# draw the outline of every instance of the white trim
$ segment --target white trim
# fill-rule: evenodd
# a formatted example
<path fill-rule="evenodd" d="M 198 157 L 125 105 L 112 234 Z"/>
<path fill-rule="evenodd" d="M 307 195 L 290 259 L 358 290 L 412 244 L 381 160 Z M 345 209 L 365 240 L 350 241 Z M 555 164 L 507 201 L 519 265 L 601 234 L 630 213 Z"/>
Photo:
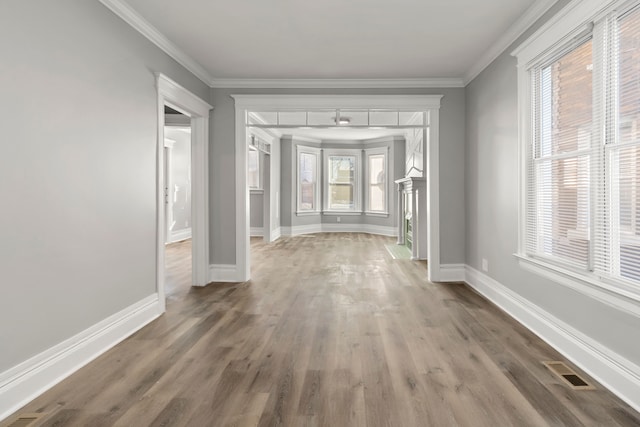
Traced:
<path fill-rule="evenodd" d="M 598 381 L 637 411 L 640 411 L 640 367 L 529 301 L 525 299 L 497 281 L 467 265 L 466 270 L 466 282 L 474 289 L 506 312 Z"/>
<path fill-rule="evenodd" d="M 440 108 L 440 101 L 443 95 L 266 95 L 230 94 L 235 101 L 236 108 L 244 110 L 268 111 L 282 109 L 286 110 L 295 109 L 303 110 L 312 109 L 346 109 L 350 108 L 359 109 L 394 109 L 410 111 L 416 111 Z"/>
<path fill-rule="evenodd" d="M 211 264 L 209 267 L 209 282 L 224 282 L 239 283 L 244 282 L 241 272 L 236 265 L 230 264 Z"/>
<path fill-rule="evenodd" d="M 0 374 L 0 420 L 4 419 L 24 405 L 55 385 L 161 315 L 163 309 L 160 303 L 158 294 L 154 294 L 114 314 L 70 338 Z"/>
<path fill-rule="evenodd" d="M 439 167 L 440 165 L 439 150 L 439 109 L 433 109 L 428 112 L 428 121 L 429 125 L 424 140 L 425 146 L 424 153 L 423 164 L 427 165 L 426 172 L 427 187 L 426 192 L 426 206 L 420 203 L 418 212 L 419 218 L 419 223 L 423 223 L 424 216 L 426 216 L 427 230 L 427 258 L 429 263 L 428 274 L 428 279 L 433 282 L 441 281 L 440 272 L 440 179 Z M 424 199 L 419 196 L 419 200 Z"/>
<path fill-rule="evenodd" d="M 424 161 L 428 166 L 428 184 L 426 210 L 430 212 L 427 228 L 429 260 L 436 262 L 433 268 L 428 269 L 429 280 L 438 280 L 440 254 L 439 207 L 439 111 L 442 95 L 261 95 L 231 94 L 235 102 L 235 153 L 236 245 L 236 265 L 244 280 L 248 280 L 250 276 L 250 266 L 248 192 L 246 185 L 246 117 L 248 111 L 265 111 L 283 109 L 298 109 L 303 110 L 321 108 L 330 108 L 395 109 L 405 111 L 425 111 L 428 116 L 428 146 L 424 151 Z M 285 234 L 286 227 L 282 227 L 282 234 Z M 397 234 L 395 228 L 392 235 Z"/>
<path fill-rule="evenodd" d="M 465 74 L 463 81 L 465 86 L 469 84 L 474 79 L 496 59 L 500 55 L 553 6 L 559 0 L 537 0 L 512 25 L 501 36 L 480 58 Z"/>
<path fill-rule="evenodd" d="M 381 217 L 385 218 L 390 216 L 389 212 L 373 212 L 365 211 L 363 212 L 365 216 L 376 217 Z"/>
<path fill-rule="evenodd" d="M 282 227 L 282 236 L 294 236 L 306 234 L 321 233 L 339 233 L 343 232 L 348 233 L 362 233 L 395 237 L 397 236 L 397 229 L 394 227 L 381 226 L 368 224 L 354 224 L 332 223 L 322 223 L 318 224 L 314 224 L 289 227 Z"/>
<path fill-rule="evenodd" d="M 324 88 L 328 89 L 343 88 L 454 88 L 459 88 L 464 87 L 464 80 L 460 78 L 429 78 L 407 79 L 230 79 L 217 79 L 215 78 L 209 81 L 212 88 L 300 88 L 308 89 L 311 88 Z"/>
<path fill-rule="evenodd" d="M 102 4 L 150 41 L 206 84 L 211 86 L 212 77 L 205 68 L 179 48 L 123 0 L 99 0 Z"/>
<path fill-rule="evenodd" d="M 164 277 L 165 273 L 165 251 L 164 244 L 165 240 L 164 177 L 163 171 L 164 165 L 164 104 L 168 105 L 191 118 L 191 178 L 192 204 L 191 208 L 192 230 L 192 286 L 204 286 L 209 283 L 209 219 L 208 182 L 209 112 L 213 107 L 161 73 L 157 73 L 158 107 L 158 129 L 156 177 L 157 181 L 157 253 L 156 288 L 163 311 L 165 307 Z"/>
<path fill-rule="evenodd" d="M 253 237 L 263 237 L 264 233 L 264 227 L 250 227 L 250 236 Z"/>
<path fill-rule="evenodd" d="M 192 230 L 189 226 L 189 228 L 174 231 L 172 230 L 170 234 L 170 237 L 168 243 L 172 243 L 185 240 L 191 238 L 192 236 Z"/>
<path fill-rule="evenodd" d="M 440 282 L 465 282 L 465 264 L 440 264 Z"/>
<path fill-rule="evenodd" d="M 363 213 L 363 211 L 352 211 L 330 210 L 324 210 L 323 212 L 322 210 L 322 215 L 329 216 L 361 216 Z"/>
<path fill-rule="evenodd" d="M 280 238 L 282 235 L 282 229 L 281 227 L 277 227 L 277 228 L 271 231 L 271 242 L 273 242 Z"/>
<path fill-rule="evenodd" d="M 511 53 L 512 56 L 517 56 L 519 67 L 527 67 L 530 62 L 540 55 L 556 48 L 566 42 L 567 38 L 586 27 L 585 25 L 615 6 L 628 0 L 573 0 L 542 26 L 532 35 Z"/>
<path fill-rule="evenodd" d="M 525 256 L 514 254 L 519 260 L 520 266 L 534 273 L 574 290 L 578 291 L 582 294 L 608 305 L 633 316 L 640 318 L 640 299 L 638 299 L 638 295 L 630 292 L 623 294 L 621 289 L 613 287 L 609 288 L 604 284 L 597 280 L 588 280 L 587 277 L 579 273 L 574 273 L 551 264 Z"/>

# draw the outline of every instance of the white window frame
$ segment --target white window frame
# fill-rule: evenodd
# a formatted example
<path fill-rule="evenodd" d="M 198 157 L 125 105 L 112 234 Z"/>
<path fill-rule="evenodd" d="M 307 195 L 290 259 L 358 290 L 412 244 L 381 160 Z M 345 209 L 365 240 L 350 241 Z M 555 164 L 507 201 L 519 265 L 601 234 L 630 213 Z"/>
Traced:
<path fill-rule="evenodd" d="M 323 167 L 322 171 L 323 193 L 323 214 L 328 215 L 362 215 L 362 157 L 363 149 L 322 149 L 323 153 Z M 354 187 L 354 208 L 341 210 L 335 209 L 329 209 L 329 156 L 355 156 Z"/>
<path fill-rule="evenodd" d="M 517 57 L 518 65 L 519 167 L 520 200 L 519 209 L 518 251 L 515 255 L 519 260 L 522 267 L 619 309 L 636 316 L 640 316 L 640 286 L 636 286 L 587 271 L 578 271 L 560 263 L 540 257 L 531 256 L 526 250 L 528 185 L 527 176 L 528 149 L 534 137 L 531 118 L 533 94 L 531 68 L 556 54 L 564 46 L 568 46 L 576 39 L 593 32 L 594 52 L 598 52 L 599 22 L 612 12 L 628 10 L 635 3 L 628 0 L 574 0 L 566 6 L 514 51 L 512 55 Z M 594 75 L 594 91 L 602 89 L 595 73 Z M 600 122 L 594 124 L 594 128 L 600 128 L 605 115 L 601 113 Z M 594 133 L 593 139 L 600 143 L 601 135 Z M 600 96 L 594 92 L 594 101 Z"/>
<path fill-rule="evenodd" d="M 390 149 L 389 145 L 384 147 L 372 148 L 366 148 L 364 151 L 365 157 L 363 174 L 365 185 L 364 199 L 365 215 L 372 216 L 376 216 L 389 217 L 389 199 L 391 194 L 390 187 L 390 179 L 392 176 L 389 168 L 390 162 Z M 369 179 L 370 159 L 371 156 L 379 156 L 384 155 L 385 185 L 385 203 L 384 210 L 380 211 L 374 211 L 370 210 L 370 183 Z"/>
<path fill-rule="evenodd" d="M 296 193 L 296 215 L 300 216 L 309 215 L 319 215 L 321 211 L 320 188 L 322 184 L 321 174 L 322 176 L 321 161 L 321 150 L 318 148 L 301 145 L 296 145 L 295 169 L 296 185 L 295 183 Z M 300 161 L 301 154 L 310 154 L 316 156 L 316 175 L 315 179 L 316 183 L 314 194 L 314 203 L 315 209 L 310 210 L 301 208 L 300 201 L 301 203 Z"/>

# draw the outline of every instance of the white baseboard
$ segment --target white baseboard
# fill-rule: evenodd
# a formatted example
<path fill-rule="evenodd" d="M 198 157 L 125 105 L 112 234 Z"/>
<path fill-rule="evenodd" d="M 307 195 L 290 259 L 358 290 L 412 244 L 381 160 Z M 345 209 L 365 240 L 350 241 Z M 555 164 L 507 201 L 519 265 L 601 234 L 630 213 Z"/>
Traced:
<path fill-rule="evenodd" d="M 274 230 L 271 231 L 271 242 L 273 242 L 280 238 L 282 234 L 281 235 L 282 231 L 281 227 L 279 227 Z"/>
<path fill-rule="evenodd" d="M 331 223 L 322 223 L 320 224 L 316 224 L 288 227 L 281 227 L 283 236 L 293 236 L 305 234 L 327 232 L 339 232 L 364 233 L 397 237 L 397 227 L 391 227 L 381 226 L 366 224 L 353 224 Z"/>
<path fill-rule="evenodd" d="M 172 243 L 184 240 L 189 239 L 192 237 L 192 231 L 191 227 L 186 229 L 179 230 L 173 231 L 171 231 L 169 238 L 168 243 Z"/>
<path fill-rule="evenodd" d="M 439 282 L 465 282 L 465 264 L 441 264 L 440 269 Z"/>
<path fill-rule="evenodd" d="M 209 283 L 214 282 L 229 282 L 234 283 L 239 282 L 243 282 L 242 277 L 236 265 L 228 264 L 211 264 L 210 267 Z"/>
<path fill-rule="evenodd" d="M 483 273 L 467 265 L 465 269 L 465 281 L 473 288 L 521 323 L 606 387 L 640 413 L 640 367 L 628 360 L 532 303 Z"/>
<path fill-rule="evenodd" d="M 4 372 L 0 373 L 0 420 L 4 419 L 41 394 L 58 383 L 155 319 L 162 314 L 157 294 L 153 294 L 66 340 Z"/>
<path fill-rule="evenodd" d="M 250 236 L 253 237 L 262 237 L 264 234 L 264 228 L 262 227 L 250 227 Z"/>

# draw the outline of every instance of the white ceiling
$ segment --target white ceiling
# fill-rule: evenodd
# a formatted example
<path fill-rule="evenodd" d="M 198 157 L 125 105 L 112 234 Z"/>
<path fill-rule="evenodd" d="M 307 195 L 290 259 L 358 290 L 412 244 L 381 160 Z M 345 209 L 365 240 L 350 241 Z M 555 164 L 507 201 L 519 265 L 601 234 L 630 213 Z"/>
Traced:
<path fill-rule="evenodd" d="M 233 1 L 209 0 L 125 0 L 130 6 L 180 50 L 202 67 L 212 79 L 397 79 L 464 78 L 480 64 L 501 40 L 503 49 L 532 22 L 522 22 L 534 19 L 551 6 L 556 0 L 335 0 L 312 1 L 296 0 L 237 0 Z"/>

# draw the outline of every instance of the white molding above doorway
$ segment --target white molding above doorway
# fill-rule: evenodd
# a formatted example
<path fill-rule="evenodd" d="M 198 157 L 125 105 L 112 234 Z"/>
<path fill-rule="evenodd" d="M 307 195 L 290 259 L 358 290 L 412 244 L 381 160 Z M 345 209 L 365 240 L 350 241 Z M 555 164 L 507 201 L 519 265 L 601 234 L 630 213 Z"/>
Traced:
<path fill-rule="evenodd" d="M 235 101 L 236 118 L 235 129 L 235 154 L 236 230 L 236 277 L 234 281 L 243 282 L 250 279 L 250 251 L 249 190 L 247 184 L 247 157 L 246 120 L 248 111 L 304 110 L 317 109 L 391 109 L 410 111 L 425 111 L 429 113 L 430 119 L 425 156 L 427 167 L 427 200 L 426 207 L 428 215 L 428 257 L 429 261 L 428 278 L 432 281 L 440 281 L 439 184 L 439 111 L 442 95 L 271 95 L 231 94 Z"/>

